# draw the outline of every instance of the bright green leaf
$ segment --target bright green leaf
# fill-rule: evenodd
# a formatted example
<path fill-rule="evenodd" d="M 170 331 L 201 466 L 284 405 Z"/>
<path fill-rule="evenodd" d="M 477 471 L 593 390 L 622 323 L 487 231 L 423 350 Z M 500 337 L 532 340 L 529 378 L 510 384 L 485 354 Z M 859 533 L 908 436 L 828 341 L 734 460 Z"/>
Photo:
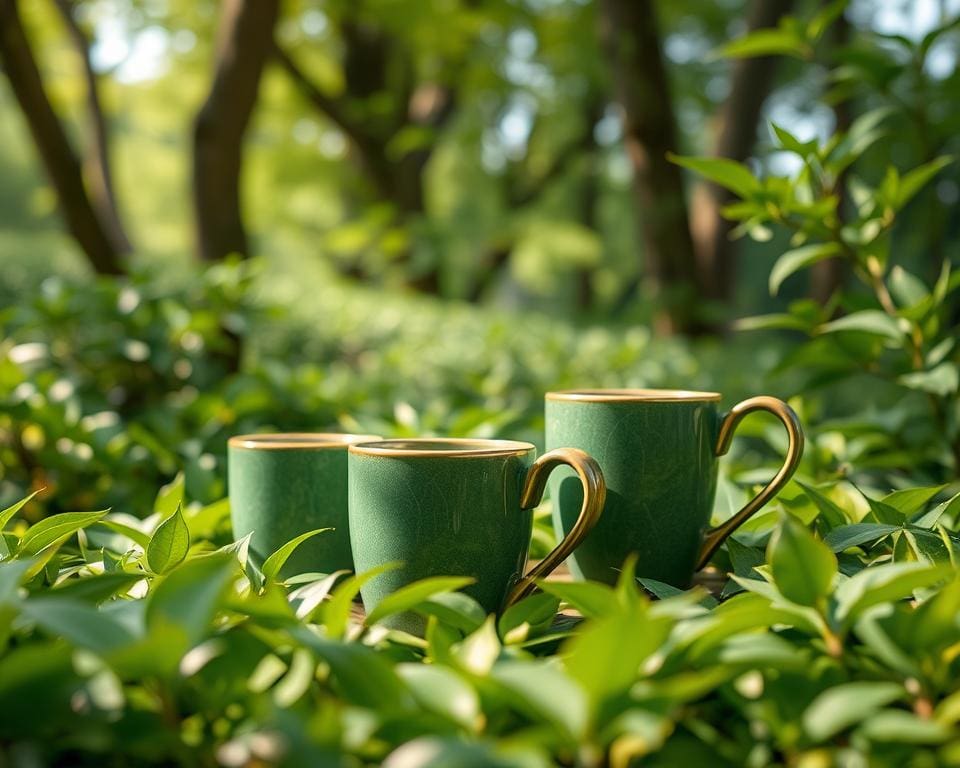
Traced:
<path fill-rule="evenodd" d="M 146 550 L 146 561 L 151 570 L 156 573 L 164 573 L 182 562 L 186 556 L 190 545 L 190 535 L 179 504 L 173 514 L 159 525 L 153 535 Z"/>
<path fill-rule="evenodd" d="M 319 534 L 332 530 L 330 527 L 312 530 L 304 533 L 287 542 L 276 551 L 269 556 L 264 563 L 261 570 L 264 576 L 268 579 L 275 579 L 290 556 L 301 543 Z"/>
<path fill-rule="evenodd" d="M 790 601 L 802 606 L 816 606 L 822 603 L 830 591 L 833 581 L 837 574 L 837 560 L 830 548 L 816 538 L 798 521 L 791 515 L 783 515 L 780 524 L 771 537 L 767 552 L 773 578 L 779 592 Z"/>

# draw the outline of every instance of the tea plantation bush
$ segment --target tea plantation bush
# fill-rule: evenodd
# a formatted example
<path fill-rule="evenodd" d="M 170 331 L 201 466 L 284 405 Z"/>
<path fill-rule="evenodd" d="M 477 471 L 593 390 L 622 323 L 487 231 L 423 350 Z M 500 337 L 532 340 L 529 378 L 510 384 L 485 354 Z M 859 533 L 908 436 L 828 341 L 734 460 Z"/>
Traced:
<path fill-rule="evenodd" d="M 960 764 L 960 487 L 958 274 L 948 258 L 934 280 L 914 274 L 896 259 L 895 228 L 910 200 L 952 160 L 934 159 L 870 183 L 844 173 L 880 134 L 887 112 L 870 113 L 827 142 L 803 142 L 777 126 L 779 150 L 795 154 L 800 168 L 794 176 L 757 176 L 744 165 L 708 158 L 676 158 L 738 196 L 726 212 L 759 240 L 781 227 L 792 242 L 772 267 L 771 291 L 823 258 L 842 258 L 858 280 L 823 306 L 801 299 L 783 312 L 741 322 L 745 334 L 720 342 L 659 341 L 641 327 L 579 327 L 562 319 L 395 299 L 302 278 L 278 281 L 255 262 L 219 265 L 176 284 L 160 274 L 91 283 L 51 278 L 0 312 L 0 681 L 0 765 L 457 766 L 930 766 Z M 406 587 L 367 620 L 353 607 L 361 585 L 378 572 L 278 576 L 297 539 L 260 565 L 248 557 L 248 540 L 232 541 L 224 482 L 224 447 L 228 435 L 249 431 L 335 428 L 393 435 L 444 433 L 541 440 L 543 391 L 574 386 L 660 386 L 719 389 L 727 406 L 749 393 L 788 396 L 807 428 L 807 450 L 795 480 L 719 549 L 701 587 L 686 591 L 635 577 L 636 562 L 625 565 L 617 586 L 555 581 L 495 618 L 458 590 L 463 579 L 439 577 Z M 728 517 L 771 473 L 785 439 L 772 420 L 750 418 L 722 470 L 714 521 Z M 385 628 L 387 615 L 410 609 L 427 618 L 422 639 Z M 533 550 L 542 554 L 551 539 L 541 514 Z M 840 217 L 844 193 L 854 209 Z"/>

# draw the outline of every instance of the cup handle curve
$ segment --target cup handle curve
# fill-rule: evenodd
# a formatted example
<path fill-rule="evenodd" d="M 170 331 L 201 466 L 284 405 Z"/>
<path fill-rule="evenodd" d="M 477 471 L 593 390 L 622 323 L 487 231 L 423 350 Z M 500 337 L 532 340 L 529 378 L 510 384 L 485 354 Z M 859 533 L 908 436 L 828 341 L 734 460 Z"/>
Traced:
<path fill-rule="evenodd" d="M 528 471 L 521 496 L 521 510 L 531 510 L 541 502 L 549 474 L 557 467 L 563 465 L 570 466 L 577 474 L 582 484 L 584 497 L 579 516 L 571 529 L 559 544 L 542 560 L 516 583 L 509 594 L 506 603 L 507 607 L 530 594 L 536 587 L 536 580 L 547 576 L 571 554 L 595 525 L 603 509 L 606 493 L 606 488 L 601 469 L 597 462 L 584 451 L 574 448 L 559 448 L 548 452 L 536 459 Z"/>
<path fill-rule="evenodd" d="M 718 435 L 715 454 L 720 457 L 728 451 L 735 431 L 744 416 L 755 411 L 767 411 L 776 416 L 783 424 L 787 431 L 789 440 L 787 452 L 783 465 L 771 481 L 739 511 L 725 522 L 707 531 L 698 557 L 697 570 L 703 568 L 726 538 L 778 493 L 796 471 L 803 453 L 804 437 L 799 419 L 793 409 L 780 399 L 769 396 L 756 396 L 738 403 L 724 418 Z"/>

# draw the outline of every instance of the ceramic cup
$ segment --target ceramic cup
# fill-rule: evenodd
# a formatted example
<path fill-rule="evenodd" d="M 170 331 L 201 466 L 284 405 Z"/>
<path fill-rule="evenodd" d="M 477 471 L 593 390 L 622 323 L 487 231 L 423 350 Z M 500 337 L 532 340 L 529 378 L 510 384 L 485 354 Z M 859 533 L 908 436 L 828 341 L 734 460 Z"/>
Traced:
<path fill-rule="evenodd" d="M 228 440 L 228 488 L 234 537 L 238 539 L 252 532 L 250 551 L 261 562 L 288 541 L 311 530 L 329 527 L 333 529 L 306 540 L 293 552 L 280 574 L 286 576 L 307 572 L 330 573 L 337 570 L 352 570 L 347 507 L 347 448 L 352 443 L 379 439 L 379 436 L 330 433 L 285 433 L 234 436 Z"/>
<path fill-rule="evenodd" d="M 364 585 L 360 594 L 369 613 L 384 597 L 411 582 L 431 576 L 469 576 L 476 581 L 462 591 L 475 598 L 488 613 L 498 612 L 535 589 L 534 580 L 546 576 L 565 560 L 594 525 L 604 502 L 605 486 L 597 463 L 582 451 L 563 447 L 535 459 L 536 448 L 531 443 L 499 440 L 441 439 L 385 440 L 349 447 L 349 509 L 351 540 L 357 574 L 389 562 L 401 563 L 400 567 L 381 574 Z M 581 488 L 581 505 L 562 541 L 547 557 L 524 574 L 532 529 L 533 509 L 541 501 L 548 475 L 559 465 L 567 465 Z M 393 625 L 403 628 L 416 627 L 416 618 L 399 616 Z"/>
<path fill-rule="evenodd" d="M 695 571 L 704 566 L 721 543 L 786 484 L 800 461 L 804 440 L 796 413 L 781 400 L 764 395 L 743 401 L 723 416 L 719 410 L 719 393 L 672 390 L 616 389 L 549 392 L 546 396 L 546 448 L 561 445 L 578 447 L 593 456 L 602 468 L 608 489 L 602 518 L 570 559 L 569 568 L 576 578 L 613 583 L 627 555 L 638 554 L 637 575 L 687 588 Z M 745 415 L 761 409 L 777 416 L 788 431 L 789 445 L 783 466 L 769 484 L 741 510 L 716 528 L 708 528 L 715 495 L 718 457 L 727 452 L 737 425 Z M 574 526 L 581 499 L 579 484 L 564 471 L 553 474 L 550 485 L 555 531 L 562 536 Z"/>

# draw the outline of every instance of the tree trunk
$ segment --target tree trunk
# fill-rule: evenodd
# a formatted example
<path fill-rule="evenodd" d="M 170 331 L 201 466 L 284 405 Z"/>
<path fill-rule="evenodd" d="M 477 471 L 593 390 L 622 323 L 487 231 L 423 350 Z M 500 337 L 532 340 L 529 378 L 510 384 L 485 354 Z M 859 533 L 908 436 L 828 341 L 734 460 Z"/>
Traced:
<path fill-rule="evenodd" d="M 86 88 L 86 106 L 90 135 L 89 143 L 83 159 L 84 176 L 90 191 L 91 200 L 101 220 L 108 229 L 112 240 L 125 255 L 132 250 L 130 241 L 122 224 L 118 211 L 114 192 L 109 154 L 109 142 L 108 129 L 99 97 L 97 78 L 91 63 L 89 51 L 90 42 L 74 16 L 76 5 L 74 0 L 55 0 L 71 39 L 81 60 Z"/>
<path fill-rule="evenodd" d="M 601 38 L 614 74 L 617 97 L 623 112 L 625 146 L 634 171 L 633 183 L 641 232 L 645 270 L 662 308 L 655 320 L 655 328 L 662 333 L 696 333 L 705 330 L 696 317 L 701 292 L 696 280 L 696 259 L 689 225 L 681 171 L 666 158 L 667 151 L 677 151 L 674 111 L 663 59 L 652 0 L 602 0 L 600 7 Z M 624 296 L 621 305 L 633 298 Z"/>
<path fill-rule="evenodd" d="M 119 275 L 125 272 L 121 258 L 123 244 L 113 239 L 108 223 L 100 218 L 85 185 L 80 162 L 44 90 L 42 79 L 20 18 L 17 0 L 0 0 L 0 57 L 13 91 L 27 121 L 35 144 L 56 192 L 68 229 L 81 247 L 95 271 L 101 274 Z"/>
<path fill-rule="evenodd" d="M 264 65 L 273 48 L 273 32 L 279 11 L 279 0 L 225 0 L 222 6 L 216 50 L 215 69 L 211 89 L 194 122 L 193 189 L 199 255 L 203 260 L 216 261 L 232 253 L 249 256 L 249 244 L 243 223 L 240 197 L 243 139 L 256 101 Z"/>
<path fill-rule="evenodd" d="M 774 84 L 777 57 L 766 56 L 737 59 L 733 64 L 730 93 L 721 109 L 713 155 L 743 162 L 750 156 L 756 143 L 758 124 L 763 106 Z M 729 238 L 735 224 L 721 217 L 720 210 L 737 198 L 722 186 L 707 182 L 698 185 L 694 193 L 692 211 L 693 228 L 697 249 L 699 281 L 707 298 L 717 301 L 729 301 L 736 284 L 737 265 L 736 261 L 737 243 Z M 794 0 L 753 0 L 748 19 L 748 32 L 776 27 L 780 19 L 790 11 Z"/>
<path fill-rule="evenodd" d="M 846 266 L 842 258 L 832 257 L 814 264 L 810 272 L 810 294 L 813 299 L 822 305 L 826 304 L 835 293 L 842 287 L 846 274 Z M 850 23 L 842 13 L 837 19 L 832 28 L 832 41 L 835 46 L 840 47 L 847 45 L 850 39 Z M 834 105 L 834 113 L 836 122 L 835 131 L 848 131 L 852 122 L 852 116 L 849 102 L 841 102 Z M 837 209 L 838 215 L 842 222 L 846 214 L 846 189 L 849 169 L 845 169 L 837 180 L 835 188 L 839 201 Z"/>

